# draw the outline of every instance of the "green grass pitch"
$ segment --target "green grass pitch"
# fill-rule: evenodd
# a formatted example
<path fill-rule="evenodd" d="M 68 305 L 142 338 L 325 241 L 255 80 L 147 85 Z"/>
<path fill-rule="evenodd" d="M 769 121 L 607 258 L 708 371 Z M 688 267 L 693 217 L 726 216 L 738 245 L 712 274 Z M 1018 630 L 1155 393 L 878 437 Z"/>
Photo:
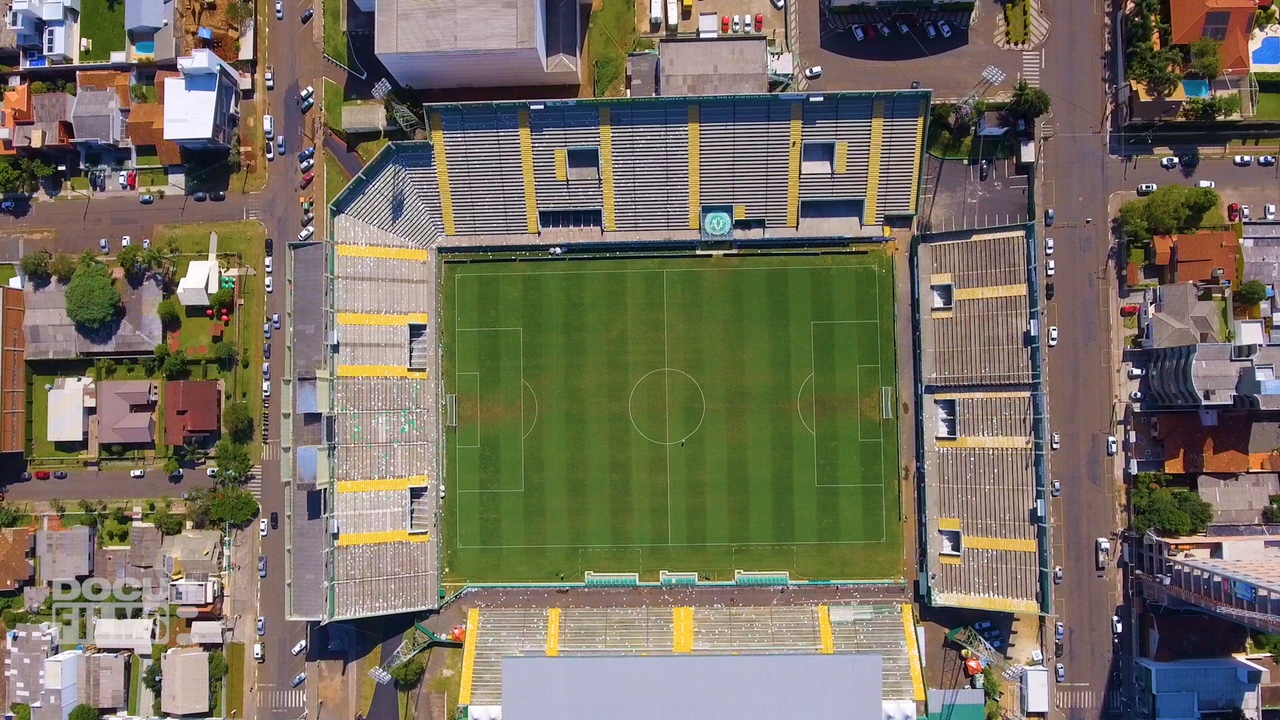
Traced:
<path fill-rule="evenodd" d="M 661 571 L 698 572 L 704 579 L 731 580 L 735 570 L 791 572 L 793 579 L 882 579 L 902 576 L 903 542 L 899 503 L 893 296 L 891 258 L 880 253 L 558 261 L 447 262 L 441 318 L 446 392 L 456 397 L 456 425 L 446 430 L 445 582 L 581 581 L 583 572 L 638 572 L 649 581 Z"/>

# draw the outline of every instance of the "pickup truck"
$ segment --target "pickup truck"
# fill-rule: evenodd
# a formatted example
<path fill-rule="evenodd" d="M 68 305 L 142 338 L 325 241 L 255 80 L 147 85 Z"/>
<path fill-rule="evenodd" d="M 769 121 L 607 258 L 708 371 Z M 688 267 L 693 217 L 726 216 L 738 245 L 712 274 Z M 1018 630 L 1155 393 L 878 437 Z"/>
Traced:
<path fill-rule="evenodd" d="M 265 84 L 267 90 L 274 90 L 274 69 L 272 65 L 267 65 L 264 76 Z"/>
<path fill-rule="evenodd" d="M 1096 543 L 1096 565 L 1098 570 L 1104 570 L 1107 565 L 1111 551 L 1111 544 L 1109 539 L 1105 538 L 1097 538 Z"/>

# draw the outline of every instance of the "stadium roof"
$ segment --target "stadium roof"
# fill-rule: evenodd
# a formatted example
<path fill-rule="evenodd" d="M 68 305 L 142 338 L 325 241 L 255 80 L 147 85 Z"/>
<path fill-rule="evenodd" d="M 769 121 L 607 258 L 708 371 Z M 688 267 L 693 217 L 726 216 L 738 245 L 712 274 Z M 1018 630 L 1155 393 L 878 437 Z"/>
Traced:
<path fill-rule="evenodd" d="M 508 657 L 503 659 L 503 718 L 511 720 L 650 720 L 660 708 L 678 709 L 680 715 L 705 720 L 772 720 L 783 717 L 879 720 L 882 714 L 880 657 L 873 655 L 790 654 L 786 655 L 726 655 L 554 657 Z"/>

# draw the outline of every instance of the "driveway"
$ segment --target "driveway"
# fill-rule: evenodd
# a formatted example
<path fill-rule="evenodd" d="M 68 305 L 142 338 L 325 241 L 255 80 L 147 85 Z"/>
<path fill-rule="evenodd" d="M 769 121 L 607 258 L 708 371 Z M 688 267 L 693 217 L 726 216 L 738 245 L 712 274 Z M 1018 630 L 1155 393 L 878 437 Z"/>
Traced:
<path fill-rule="evenodd" d="M 805 2 L 798 9 L 798 50 L 803 67 L 822 65 L 823 76 L 807 85 L 809 90 L 889 90 L 906 88 L 915 81 L 934 92 L 935 100 L 952 100 L 961 98 L 977 89 L 985 96 L 1012 89 L 1025 62 L 1034 62 L 1037 77 L 1040 52 L 1027 53 L 1032 57 L 1025 61 L 1021 52 L 1001 50 L 994 43 L 998 5 L 979 2 L 972 17 L 965 12 L 932 10 L 895 15 L 891 11 L 868 8 L 856 13 L 835 13 Z M 859 41 L 845 28 L 854 23 L 866 25 L 884 21 L 893 30 L 890 37 L 875 36 Z M 945 19 L 953 31 L 950 38 L 927 39 L 920 23 Z M 990 87 L 982 81 L 983 69 L 992 65 L 1006 74 L 1004 82 Z M 895 25 L 898 18 L 907 22 L 910 32 L 905 37 Z"/>
<path fill-rule="evenodd" d="M 921 232 L 944 232 L 1021 224 L 1028 221 L 1028 177 L 1016 173 L 1017 163 L 1011 158 L 992 160 L 987 179 L 982 181 L 979 164 L 961 160 L 946 160 L 929 156 L 922 188 L 921 216 Z"/>

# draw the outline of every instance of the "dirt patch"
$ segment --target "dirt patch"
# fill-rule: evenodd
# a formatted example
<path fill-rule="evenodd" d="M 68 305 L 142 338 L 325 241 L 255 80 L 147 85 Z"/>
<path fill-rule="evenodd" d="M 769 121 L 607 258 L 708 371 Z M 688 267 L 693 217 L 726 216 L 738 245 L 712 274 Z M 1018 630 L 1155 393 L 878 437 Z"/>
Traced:
<path fill-rule="evenodd" d="M 237 58 L 239 53 L 240 32 L 238 23 L 233 23 L 228 17 L 228 9 L 234 0 L 229 2 L 211 3 L 195 0 L 191 2 L 177 4 L 181 34 L 181 54 L 189 54 L 193 48 L 210 48 L 221 58 L 231 61 Z M 211 31 L 213 36 L 212 41 L 198 37 L 199 28 L 205 28 Z"/>

